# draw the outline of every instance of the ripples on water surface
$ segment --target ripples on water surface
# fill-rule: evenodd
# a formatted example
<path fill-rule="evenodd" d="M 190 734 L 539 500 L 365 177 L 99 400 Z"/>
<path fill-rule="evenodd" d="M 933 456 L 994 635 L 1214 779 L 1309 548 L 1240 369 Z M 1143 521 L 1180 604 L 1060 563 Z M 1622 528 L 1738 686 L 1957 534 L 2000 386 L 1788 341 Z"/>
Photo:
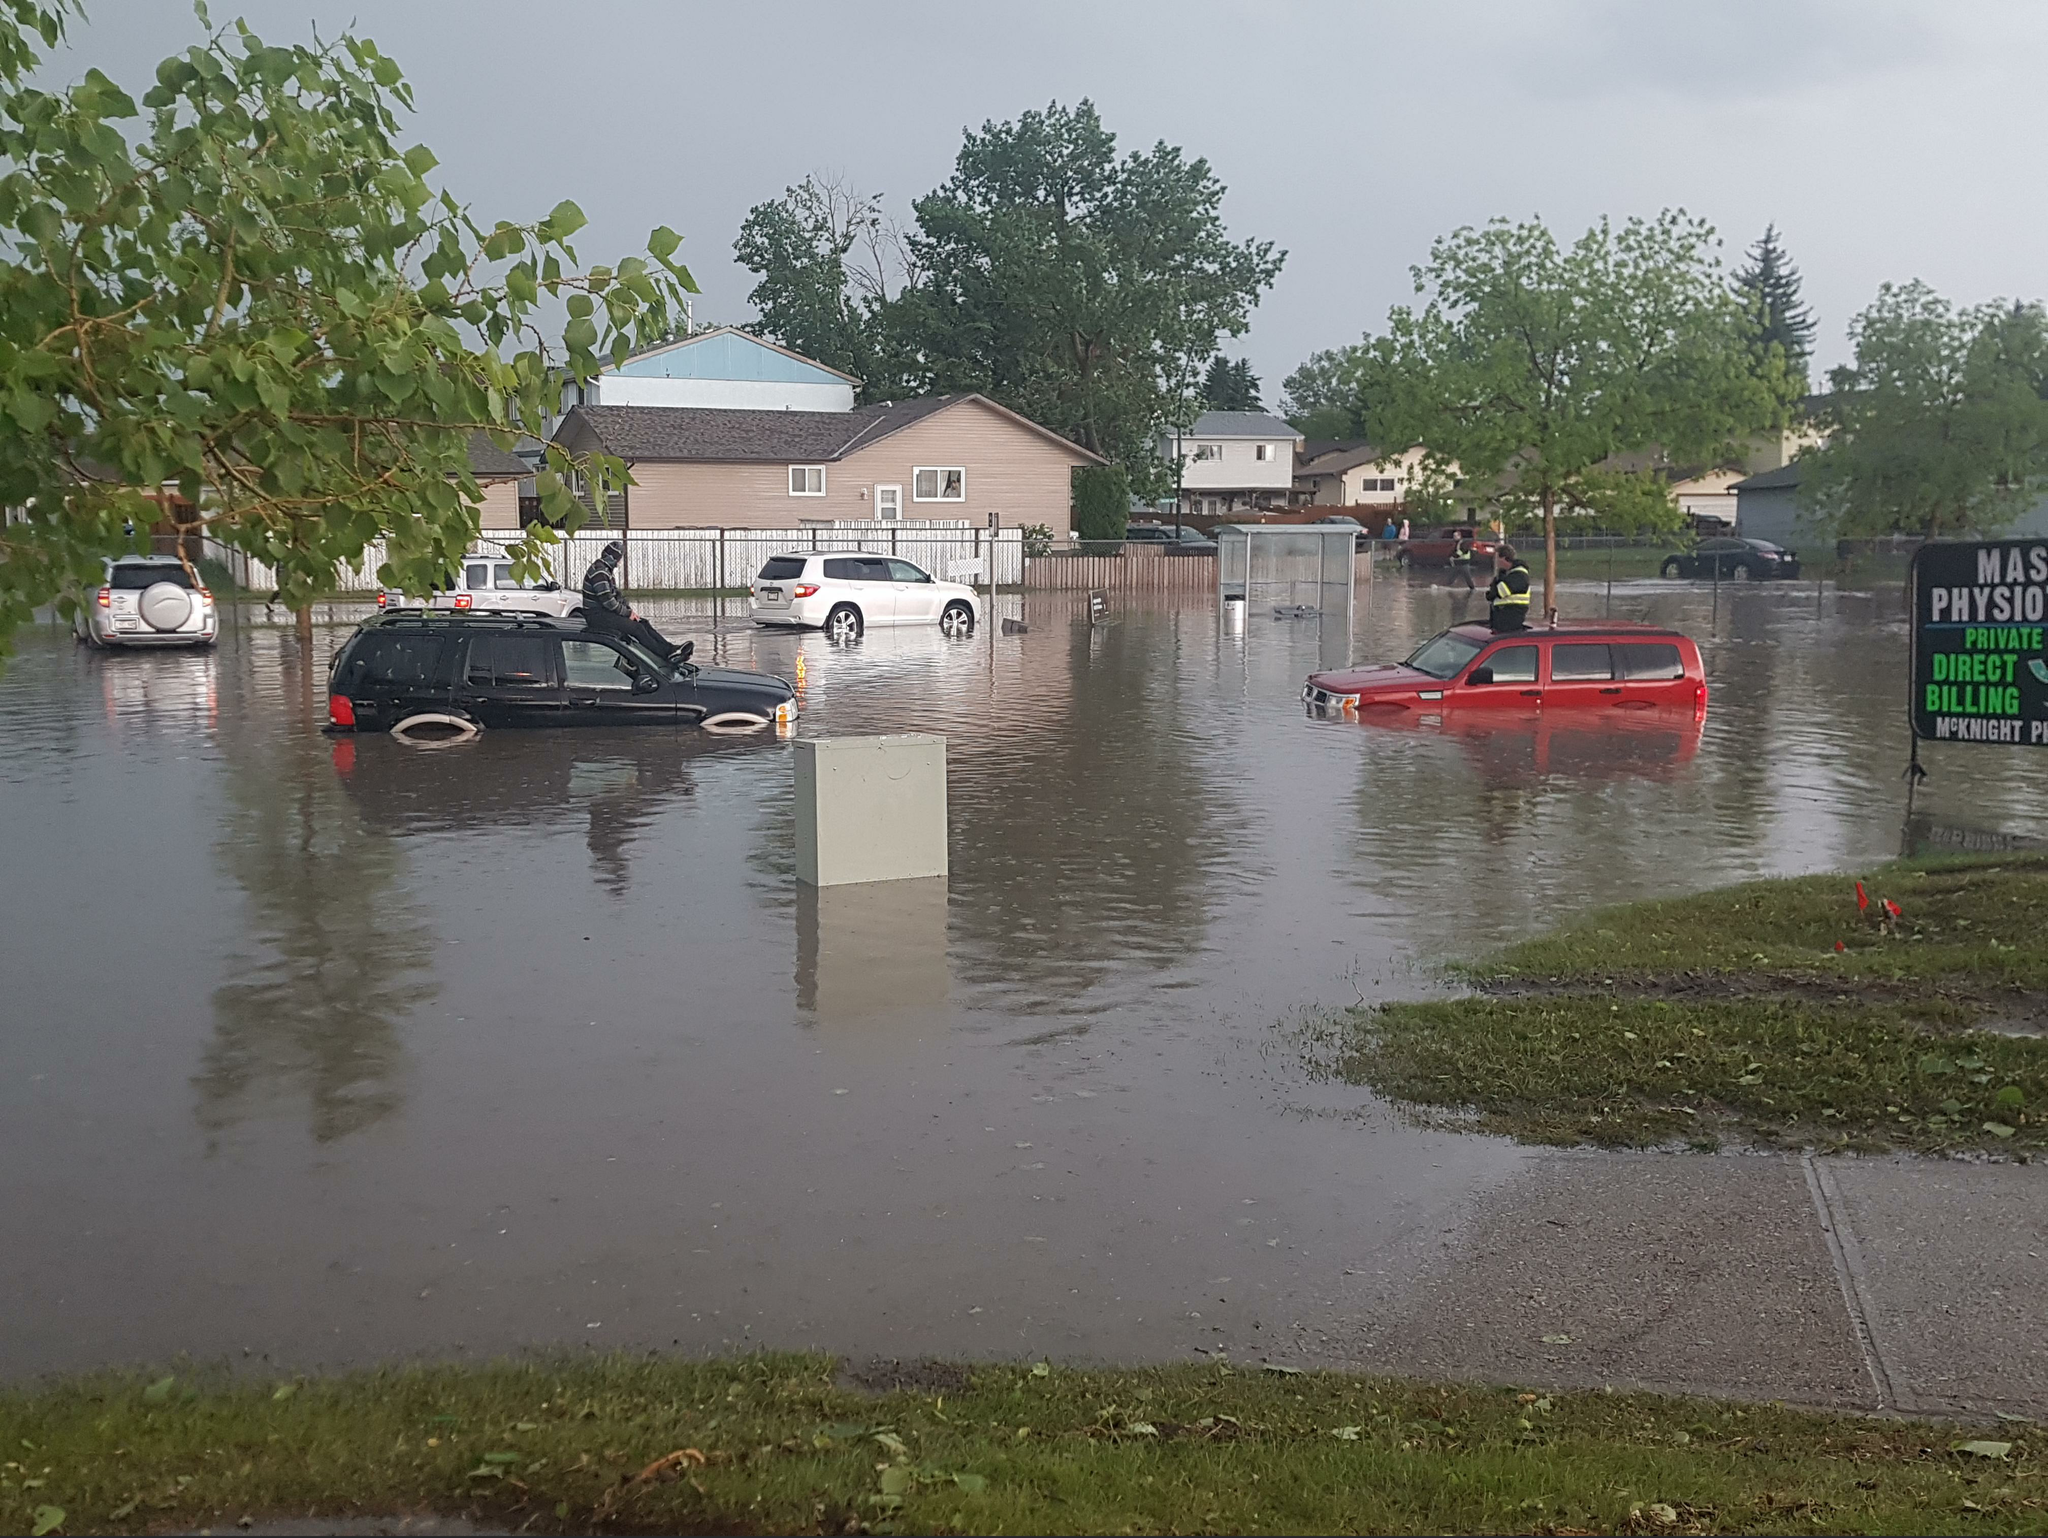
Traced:
<path fill-rule="evenodd" d="M 1224 1269 L 1267 1308 L 1307 1287 L 1302 1265 L 1367 1260 L 1515 1161 L 1499 1145 L 1420 1132 L 1304 1081 L 1277 1023 L 1302 1009 L 1430 986 L 1415 964 L 1530 933 L 1585 905 L 1884 858 L 1901 842 L 1905 635 L 1898 591 L 1729 590 L 1617 587 L 1615 613 L 1679 624 L 1702 640 L 1714 701 L 1703 732 L 1593 739 L 1558 721 L 1475 736 L 1305 719 L 1295 690 L 1343 638 L 1260 616 L 1227 638 L 1206 604 L 1133 604 L 1091 629 L 1076 594 L 1005 600 L 1029 634 L 952 644 L 931 633 L 878 633 L 846 652 L 674 605 L 654 617 L 722 662 L 791 674 L 806 659 L 803 733 L 941 732 L 949 739 L 952 879 L 800 895 L 793 881 L 788 745 L 677 734 L 506 734 L 435 752 L 322 737 L 324 665 L 346 627 L 321 630 L 310 669 L 289 632 L 240 623 L 215 654 L 91 655 L 41 626 L 0 678 L 0 811 L 11 877 L 0 896 L 9 1072 L 0 1091 L 13 1329 L 0 1342 L 0 1372 L 249 1347 L 305 1361 L 577 1341 L 714 1348 L 747 1341 L 881 1350 L 1181 1352 L 1191 1326 L 1170 1302 Z M 2024 753 L 1932 752 L 1925 807 L 1984 832 L 2036 832 L 2044 771 Z M 1355 623 L 1358 658 L 1395 656 L 1460 614 L 1448 592 L 1382 581 Z M 1600 587 L 1566 587 L 1567 611 L 1599 612 Z"/>

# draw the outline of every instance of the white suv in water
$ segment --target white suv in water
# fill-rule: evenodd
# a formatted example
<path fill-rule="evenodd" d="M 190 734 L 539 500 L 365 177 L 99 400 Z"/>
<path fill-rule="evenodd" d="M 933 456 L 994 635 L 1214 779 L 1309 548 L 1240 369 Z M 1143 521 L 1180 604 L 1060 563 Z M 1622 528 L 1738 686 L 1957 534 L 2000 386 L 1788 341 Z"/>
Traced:
<path fill-rule="evenodd" d="M 973 590 L 961 584 L 938 581 L 913 563 L 898 558 L 854 551 L 786 554 L 769 558 L 751 585 L 751 616 L 759 626 L 821 628 L 835 641 L 859 639 L 866 628 L 932 624 L 951 637 L 971 636 L 979 620 L 979 602 Z"/>
<path fill-rule="evenodd" d="M 437 590 L 424 602 L 393 589 L 381 589 L 376 602 L 381 610 L 428 607 L 436 609 L 492 611 L 503 613 L 528 613 L 564 619 L 581 611 L 581 595 L 551 580 L 538 582 L 515 579 L 512 562 L 500 552 L 467 555 L 446 590 Z"/>
<path fill-rule="evenodd" d="M 103 585 L 86 594 L 73 622 L 76 639 L 97 646 L 211 646 L 218 637 L 218 616 L 214 598 L 175 557 L 127 556 L 106 561 Z"/>

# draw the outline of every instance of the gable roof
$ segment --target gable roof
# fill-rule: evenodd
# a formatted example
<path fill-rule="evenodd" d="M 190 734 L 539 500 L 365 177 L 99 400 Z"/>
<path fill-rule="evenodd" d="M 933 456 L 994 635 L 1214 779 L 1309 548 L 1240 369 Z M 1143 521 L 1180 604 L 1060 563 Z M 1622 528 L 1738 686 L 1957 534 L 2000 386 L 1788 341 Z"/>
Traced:
<path fill-rule="evenodd" d="M 476 431 L 471 434 L 468 445 L 469 470 L 480 480 L 489 480 L 527 476 L 533 474 L 533 468 L 514 454 L 499 447 L 486 432 Z"/>
<path fill-rule="evenodd" d="M 605 366 L 603 374 L 633 377 L 752 380 L 792 383 L 838 381 L 859 386 L 860 379 L 733 326 L 722 326 L 664 343 L 628 357 L 623 364 Z"/>
<path fill-rule="evenodd" d="M 1193 424 L 1182 432 L 1183 437 L 1266 439 L 1281 438 L 1300 440 L 1303 435 L 1285 420 L 1265 412 L 1206 411 L 1197 416 Z"/>
<path fill-rule="evenodd" d="M 1736 492 L 1796 487 L 1801 483 L 1802 465 L 1795 459 L 1783 466 L 1736 481 L 1729 489 Z"/>
<path fill-rule="evenodd" d="M 1297 474 L 1325 474 L 1336 473 L 1391 457 L 1387 452 L 1368 443 L 1359 442 L 1337 446 L 1301 463 Z"/>
<path fill-rule="evenodd" d="M 959 394 L 863 407 L 847 412 L 585 405 L 574 407 L 557 428 L 555 437 L 573 450 L 591 442 L 625 461 L 830 462 L 867 447 L 914 424 L 968 402 L 976 402 L 1072 455 L 1076 463 L 1102 463 L 1101 457 L 979 394 Z"/>

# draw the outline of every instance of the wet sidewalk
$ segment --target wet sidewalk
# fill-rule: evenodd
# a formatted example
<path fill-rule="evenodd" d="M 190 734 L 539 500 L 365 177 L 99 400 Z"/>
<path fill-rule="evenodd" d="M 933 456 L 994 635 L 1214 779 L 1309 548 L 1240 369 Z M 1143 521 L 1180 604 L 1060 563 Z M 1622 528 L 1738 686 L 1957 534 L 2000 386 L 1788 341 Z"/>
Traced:
<path fill-rule="evenodd" d="M 1436 1235 L 1435 1252 L 1383 1275 L 1350 1334 L 1300 1342 L 1306 1354 L 1374 1371 L 1552 1386 L 1635 1388 L 1920 1414 L 2041 1416 L 2048 1399 L 2048 1171 L 2026 1166 L 1884 1159 L 1557 1152 L 1535 1158 L 1514 1178 L 1475 1201 L 1457 1226 Z"/>

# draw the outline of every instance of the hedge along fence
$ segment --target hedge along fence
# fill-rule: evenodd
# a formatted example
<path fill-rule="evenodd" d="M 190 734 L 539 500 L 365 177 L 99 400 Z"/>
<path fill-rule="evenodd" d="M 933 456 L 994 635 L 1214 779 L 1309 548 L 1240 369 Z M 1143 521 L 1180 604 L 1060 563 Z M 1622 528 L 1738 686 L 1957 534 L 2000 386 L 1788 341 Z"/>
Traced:
<path fill-rule="evenodd" d="M 794 552 L 845 550 L 900 556 L 940 579 L 985 584 L 991 562 L 997 583 L 1014 587 L 1024 581 L 1025 547 L 1022 531 L 1011 527 L 994 532 L 969 525 L 872 522 L 787 529 L 706 529 L 646 531 L 581 531 L 544 550 L 544 561 L 556 581 L 567 587 L 579 587 L 587 568 L 611 539 L 622 539 L 628 548 L 621 579 L 628 591 L 649 592 L 745 588 L 769 557 Z M 222 564 L 245 591 L 262 592 L 276 589 L 275 572 L 264 563 L 208 539 L 204 555 Z M 358 563 L 339 569 L 336 594 L 372 597 L 380 588 L 375 574 L 385 558 L 382 540 L 371 543 Z M 474 548 L 488 554 L 499 552 L 512 531 L 487 531 Z M 963 567 L 981 562 L 980 572 L 970 575 Z"/>

